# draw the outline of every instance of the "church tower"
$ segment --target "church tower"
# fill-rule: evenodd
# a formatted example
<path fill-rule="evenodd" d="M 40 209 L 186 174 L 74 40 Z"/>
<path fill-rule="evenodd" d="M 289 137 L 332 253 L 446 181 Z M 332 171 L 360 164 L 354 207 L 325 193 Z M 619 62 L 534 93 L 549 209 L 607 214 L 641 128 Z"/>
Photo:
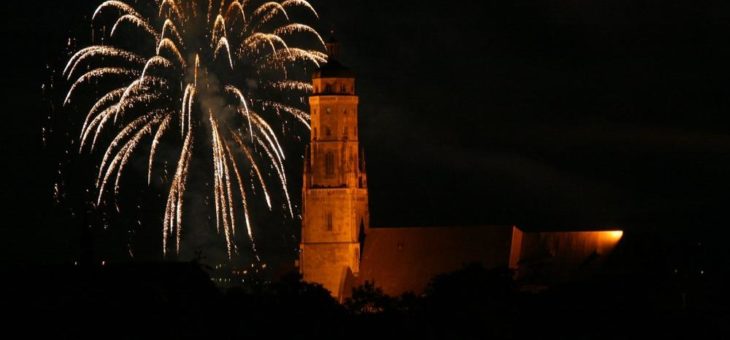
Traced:
<path fill-rule="evenodd" d="M 322 284 L 334 297 L 341 299 L 347 277 L 351 275 L 358 276 L 361 251 L 361 242 L 369 225 L 368 193 L 364 159 L 361 155 L 358 137 L 358 98 L 355 94 L 355 74 L 337 61 L 339 45 L 333 38 L 327 44 L 329 59 L 313 76 L 313 94 L 310 98 L 311 122 L 311 139 L 305 157 L 303 188 L 303 214 L 300 250 L 299 267 L 305 281 Z"/>

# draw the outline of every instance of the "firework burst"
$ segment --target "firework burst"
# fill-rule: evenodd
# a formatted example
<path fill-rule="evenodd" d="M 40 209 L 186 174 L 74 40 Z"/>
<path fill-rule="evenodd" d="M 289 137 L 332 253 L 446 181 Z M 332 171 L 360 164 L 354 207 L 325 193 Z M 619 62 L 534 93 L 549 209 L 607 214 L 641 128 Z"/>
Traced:
<path fill-rule="evenodd" d="M 294 103 L 279 98 L 301 98 L 312 89 L 309 83 L 290 76 L 296 70 L 308 65 L 316 66 L 325 61 L 324 44 L 319 34 L 310 26 L 290 21 L 289 12 L 295 8 L 316 18 L 317 13 L 307 1 L 264 2 L 254 6 L 247 0 L 159 0 L 150 4 L 138 5 L 121 1 L 104 1 L 96 10 L 92 18 L 94 25 L 99 27 L 102 19 L 112 18 L 102 29 L 110 43 L 86 47 L 72 55 L 63 73 L 72 83 L 63 103 L 69 105 L 80 91 L 95 93 L 95 101 L 86 115 L 80 135 L 80 151 L 94 151 L 102 142 L 105 131 L 110 131 L 112 137 L 104 149 L 96 182 L 98 193 L 97 205 L 103 203 L 106 193 L 118 194 L 122 175 L 131 158 L 141 153 L 139 145 L 150 141 L 149 154 L 145 154 L 148 184 L 153 180 L 160 144 L 172 145 L 176 151 L 175 170 L 168 182 L 169 187 L 162 231 L 163 253 L 180 251 L 185 195 L 190 176 L 191 160 L 202 157 L 209 158 L 216 227 L 225 238 L 229 258 L 236 252 L 235 238 L 239 224 L 244 226 L 255 253 L 254 235 L 249 212 L 251 196 L 259 192 L 268 207 L 272 207 L 269 178 L 273 178 L 282 191 L 287 212 L 293 216 L 284 164 L 285 153 L 273 122 L 297 121 L 309 128 L 309 116 Z M 293 46 L 290 41 L 295 35 L 306 37 L 312 42 L 309 49 Z"/>

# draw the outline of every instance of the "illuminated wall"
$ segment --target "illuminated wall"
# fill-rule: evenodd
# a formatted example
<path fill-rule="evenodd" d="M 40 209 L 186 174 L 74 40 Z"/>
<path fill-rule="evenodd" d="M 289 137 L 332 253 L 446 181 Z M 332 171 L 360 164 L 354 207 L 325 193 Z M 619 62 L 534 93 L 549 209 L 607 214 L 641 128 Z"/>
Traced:
<path fill-rule="evenodd" d="M 355 94 L 355 78 L 331 58 L 329 63 L 316 73 L 313 79 L 314 92 L 310 99 L 312 133 L 309 147 L 306 154 L 303 187 L 303 212 L 299 264 L 299 268 L 305 281 L 321 284 L 332 293 L 334 297 L 339 298 L 348 272 L 357 275 L 360 269 L 360 236 L 369 226 L 367 179 L 363 162 L 361 158 L 358 137 L 358 98 Z"/>
<path fill-rule="evenodd" d="M 572 279 L 598 265 L 617 245 L 623 236 L 623 232 L 618 230 L 557 232 L 525 232 L 515 227 L 510 258 L 510 267 L 518 271 L 518 277 L 524 279 L 532 278 L 538 280 L 552 282 Z"/>

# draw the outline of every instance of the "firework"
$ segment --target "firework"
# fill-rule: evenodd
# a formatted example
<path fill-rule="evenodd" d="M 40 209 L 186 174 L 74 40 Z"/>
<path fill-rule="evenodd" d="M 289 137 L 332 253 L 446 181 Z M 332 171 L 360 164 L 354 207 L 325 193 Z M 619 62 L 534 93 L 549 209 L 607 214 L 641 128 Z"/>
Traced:
<path fill-rule="evenodd" d="M 118 194 L 124 169 L 146 141 L 150 142 L 149 153 L 146 157 L 148 183 L 152 183 L 160 144 L 171 144 L 178 152 L 173 162 L 176 167 L 169 184 L 162 233 L 163 252 L 180 251 L 186 188 L 189 181 L 191 159 L 207 156 L 212 164 L 210 174 L 217 230 L 225 237 L 229 258 L 236 252 L 237 225 L 243 224 L 255 252 L 254 236 L 249 211 L 250 199 L 256 188 L 260 189 L 267 206 L 272 207 L 269 179 L 273 177 L 282 191 L 288 213 L 293 216 L 284 164 L 285 153 L 273 125 L 274 121 L 296 120 L 308 128 L 308 113 L 279 98 L 301 98 L 312 89 L 309 83 L 289 77 L 294 68 L 325 62 L 324 41 L 311 26 L 292 22 L 288 12 L 294 8 L 316 18 L 317 13 L 307 1 L 264 2 L 254 6 L 248 0 L 159 0 L 151 4 L 137 6 L 120 1 L 104 1 L 95 11 L 92 18 L 94 29 L 101 29 L 110 43 L 86 47 L 72 55 L 63 72 L 64 76 L 73 81 L 63 104 L 69 105 L 81 91 L 94 93 L 95 101 L 86 115 L 80 134 L 80 151 L 94 151 L 102 142 L 105 131 L 111 131 L 113 138 L 105 145 L 96 182 L 98 193 L 97 204 L 103 203 L 106 193 Z M 294 35 L 308 37 L 311 42 L 309 49 L 294 46 L 289 42 Z M 108 85 L 108 90 L 98 90 Z"/>

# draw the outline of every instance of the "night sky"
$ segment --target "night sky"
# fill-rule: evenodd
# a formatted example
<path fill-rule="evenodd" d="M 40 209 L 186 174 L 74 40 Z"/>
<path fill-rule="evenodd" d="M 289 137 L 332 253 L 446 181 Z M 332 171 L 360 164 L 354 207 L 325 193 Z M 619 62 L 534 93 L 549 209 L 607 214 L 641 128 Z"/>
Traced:
<path fill-rule="evenodd" d="M 466 1 L 428 6 L 426 1 L 314 1 L 323 35 L 333 27 L 342 46 L 342 61 L 358 73 L 361 142 L 365 148 L 369 178 L 372 221 L 374 226 L 394 226 L 514 224 L 543 229 L 618 226 L 631 230 L 695 231 L 712 237 L 726 234 L 730 165 L 730 5 L 727 1 L 651 0 L 575 1 Z M 96 1 L 2 2 L 3 75 L 2 80 L 2 179 L 0 189 L 3 215 L 0 235 L 2 262 L 68 262 L 77 257 L 79 232 L 53 203 L 52 191 L 58 158 L 53 147 L 42 147 L 42 128 L 47 125 L 50 104 L 40 88 L 67 58 L 63 47 L 68 37 L 82 31 Z M 292 187 L 292 195 L 298 200 L 301 188 Z"/>

